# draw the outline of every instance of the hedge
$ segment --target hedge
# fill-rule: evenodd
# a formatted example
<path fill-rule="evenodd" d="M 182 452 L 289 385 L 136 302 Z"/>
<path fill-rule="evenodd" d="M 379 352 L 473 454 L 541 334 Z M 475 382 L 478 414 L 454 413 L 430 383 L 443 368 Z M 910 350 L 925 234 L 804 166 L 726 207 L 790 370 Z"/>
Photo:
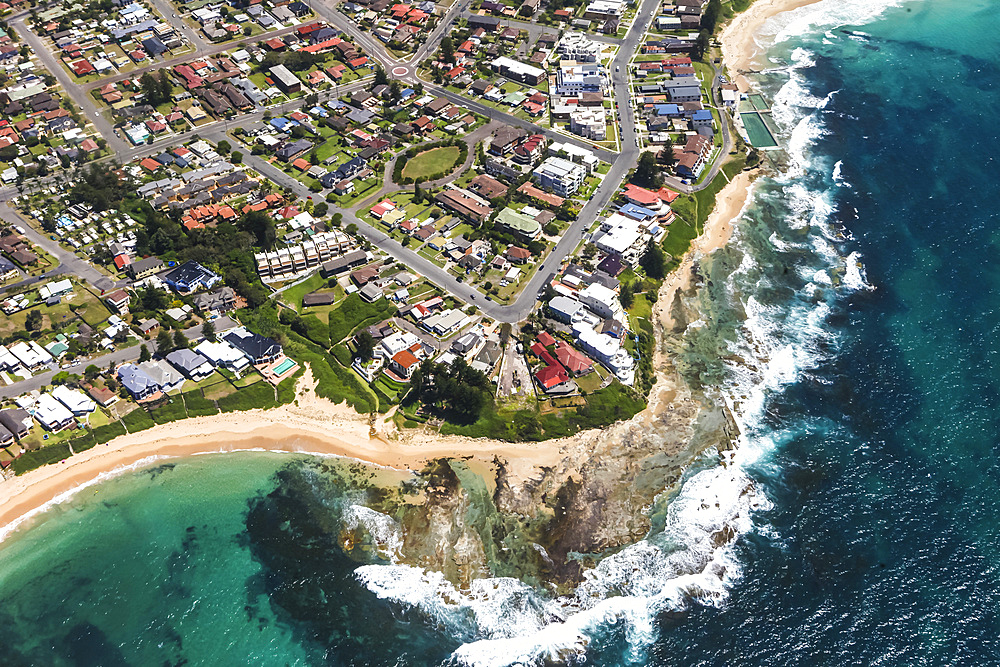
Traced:
<path fill-rule="evenodd" d="M 69 457 L 70 453 L 69 444 L 65 442 L 26 452 L 13 461 L 12 467 L 15 473 L 19 475 L 31 470 Z"/>
<path fill-rule="evenodd" d="M 116 437 L 126 434 L 125 426 L 120 421 L 115 421 L 106 425 L 93 429 L 92 433 L 97 443 L 107 443 Z"/>
<path fill-rule="evenodd" d="M 158 424 L 163 424 L 178 420 L 183 419 L 187 416 L 183 402 L 172 398 L 169 402 L 157 408 L 150 410 L 150 414 L 153 420 Z"/>
<path fill-rule="evenodd" d="M 68 441 L 74 453 L 78 453 L 94 447 L 99 444 L 92 431 L 87 430 L 83 435 Z"/>
<path fill-rule="evenodd" d="M 150 428 L 154 425 L 154 421 L 146 410 L 142 408 L 138 408 L 133 410 L 123 417 L 121 421 L 127 429 L 129 433 L 133 433 Z"/>
<path fill-rule="evenodd" d="M 239 389 L 234 393 L 219 399 L 217 403 L 221 412 L 241 411 L 261 408 L 265 409 L 275 407 L 277 404 L 275 399 L 274 388 L 271 384 L 265 381 L 261 381 Z"/>
<path fill-rule="evenodd" d="M 191 417 L 211 415 L 217 414 L 219 411 L 214 402 L 206 398 L 202 395 L 201 391 L 197 389 L 181 394 L 188 416 Z"/>

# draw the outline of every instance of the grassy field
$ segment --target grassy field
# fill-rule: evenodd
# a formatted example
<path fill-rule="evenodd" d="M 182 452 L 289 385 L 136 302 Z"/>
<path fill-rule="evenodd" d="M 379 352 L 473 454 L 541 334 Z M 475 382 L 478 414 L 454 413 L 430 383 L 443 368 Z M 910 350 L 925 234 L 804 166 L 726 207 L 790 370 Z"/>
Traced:
<path fill-rule="evenodd" d="M 402 176 L 416 180 L 440 173 L 446 173 L 454 167 L 460 155 L 460 150 L 456 145 L 437 148 L 418 154 L 407 162 L 402 171 Z"/>

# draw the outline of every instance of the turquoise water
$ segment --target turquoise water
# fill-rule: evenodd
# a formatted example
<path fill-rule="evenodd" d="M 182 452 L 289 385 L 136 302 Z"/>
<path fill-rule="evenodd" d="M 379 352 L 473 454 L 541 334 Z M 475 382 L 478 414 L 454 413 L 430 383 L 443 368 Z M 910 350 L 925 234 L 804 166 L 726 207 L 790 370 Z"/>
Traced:
<path fill-rule="evenodd" d="M 401 537 L 392 519 L 362 509 L 374 499 L 347 483 L 338 468 L 307 457 L 260 453 L 198 457 L 122 477 L 88 490 L 0 546 L 0 607 L 6 664 L 90 664 L 513 665 L 520 664 L 671 665 L 1000 664 L 1000 556 L 994 507 L 1000 499 L 998 455 L 1000 228 L 1000 131 L 1000 15 L 995 2 L 944 0 L 889 3 L 839 0 L 808 7 L 774 24 L 773 67 L 759 78 L 789 156 L 786 168 L 759 183 L 732 245 L 701 263 L 703 321 L 687 333 L 679 365 L 692 382 L 719 389 L 743 426 L 744 441 L 731 466 L 720 467 L 708 456 L 691 469 L 649 538 L 602 560 L 574 594 L 557 598 L 510 579 L 477 580 L 471 591 L 458 592 L 433 573 L 391 562 Z M 740 535 L 733 546 L 719 547 L 712 536 L 726 528 Z"/>
<path fill-rule="evenodd" d="M 293 366 L 296 365 L 294 361 L 290 359 L 286 359 L 274 369 L 274 373 L 278 376 L 280 376 Z"/>

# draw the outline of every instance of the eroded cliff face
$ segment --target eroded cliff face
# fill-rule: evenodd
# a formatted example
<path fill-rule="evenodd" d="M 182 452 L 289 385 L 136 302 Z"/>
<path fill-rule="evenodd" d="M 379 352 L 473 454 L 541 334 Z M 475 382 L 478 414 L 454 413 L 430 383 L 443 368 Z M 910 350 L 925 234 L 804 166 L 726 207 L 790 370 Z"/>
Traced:
<path fill-rule="evenodd" d="M 555 444 L 561 453 L 557 464 L 544 467 L 514 466 L 499 457 L 494 460 L 495 479 L 485 479 L 460 461 L 436 461 L 421 473 L 427 492 L 425 503 L 405 509 L 399 515 L 406 536 L 403 557 L 407 562 L 443 572 L 454 583 L 462 588 L 473 578 L 485 576 L 514 576 L 529 582 L 562 590 L 578 582 L 584 570 L 603 556 L 643 538 L 650 530 L 653 503 L 668 496 L 677 486 L 684 468 L 708 448 L 729 449 L 737 430 L 725 406 L 689 384 L 676 369 L 674 353 L 685 328 L 699 317 L 694 297 L 701 285 L 697 265 L 687 264 L 675 278 L 669 294 L 661 293 L 656 314 L 658 347 L 654 366 L 658 375 L 646 409 L 633 418 L 604 429 L 588 431 Z"/>

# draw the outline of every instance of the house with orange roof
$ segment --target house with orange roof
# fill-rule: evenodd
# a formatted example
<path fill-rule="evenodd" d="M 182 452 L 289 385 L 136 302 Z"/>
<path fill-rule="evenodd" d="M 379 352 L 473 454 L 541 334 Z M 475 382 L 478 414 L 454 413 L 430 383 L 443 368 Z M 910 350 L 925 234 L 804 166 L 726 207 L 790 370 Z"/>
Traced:
<path fill-rule="evenodd" d="M 297 169 L 301 171 L 307 171 L 312 166 L 310 162 L 303 158 L 299 158 L 292 162 L 292 166 Z"/>
<path fill-rule="evenodd" d="M 150 158 L 145 158 L 141 161 L 140 165 L 147 170 L 151 172 L 155 172 L 163 166 L 158 162 Z"/>

